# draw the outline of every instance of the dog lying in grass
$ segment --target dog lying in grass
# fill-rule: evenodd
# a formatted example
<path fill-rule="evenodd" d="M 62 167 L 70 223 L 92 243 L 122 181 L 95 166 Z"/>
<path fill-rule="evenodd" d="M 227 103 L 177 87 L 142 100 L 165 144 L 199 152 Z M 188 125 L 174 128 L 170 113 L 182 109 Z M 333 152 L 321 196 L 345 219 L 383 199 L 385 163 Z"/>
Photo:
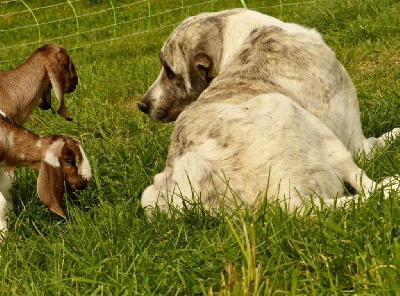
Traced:
<path fill-rule="evenodd" d="M 265 199 L 277 200 L 293 209 L 307 200 L 319 205 L 321 201 L 328 205 L 354 198 L 345 194 L 344 184 L 348 184 L 358 192 L 367 192 L 378 186 L 365 175 L 351 157 L 358 153 L 372 154 L 375 146 L 385 146 L 386 140 L 398 134 L 399 128 L 378 138 L 365 138 L 362 131 L 358 101 L 355 88 L 348 74 L 331 49 L 326 45 L 318 32 L 295 24 L 286 23 L 254 11 L 241 9 L 211 13 L 205 13 L 188 18 L 177 27 L 162 47 L 160 54 L 162 69 L 157 79 L 138 104 L 139 109 L 148 115 L 151 120 L 158 122 L 176 121 L 172 136 L 165 170 L 154 177 L 154 183 L 142 193 L 142 207 L 153 207 L 157 205 L 162 209 L 167 209 L 168 203 L 180 208 L 185 200 L 189 203 L 199 199 L 208 209 L 218 208 L 220 204 L 231 205 L 237 203 L 255 207 Z M 389 178 L 380 185 L 388 183 Z"/>

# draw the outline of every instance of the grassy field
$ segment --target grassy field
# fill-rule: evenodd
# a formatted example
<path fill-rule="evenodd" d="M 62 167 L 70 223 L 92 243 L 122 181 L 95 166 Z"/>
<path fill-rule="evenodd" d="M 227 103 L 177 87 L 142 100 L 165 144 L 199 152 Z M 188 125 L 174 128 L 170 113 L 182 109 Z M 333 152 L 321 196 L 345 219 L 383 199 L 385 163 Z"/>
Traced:
<path fill-rule="evenodd" d="M 312 209 L 305 214 L 287 213 L 274 204 L 267 205 L 258 212 L 221 213 L 211 217 L 201 206 L 170 218 L 158 212 L 152 221 L 147 218 L 140 206 L 140 194 L 152 181 L 153 176 L 164 168 L 173 124 L 155 124 L 136 109 L 136 103 L 159 74 L 158 50 L 176 25 L 186 16 L 202 12 L 243 6 L 241 1 L 140 1 L 134 5 L 127 1 L 114 1 L 114 10 L 109 8 L 111 1 L 65 1 L 64 5 L 55 5 L 62 1 L 48 0 L 6 2 L 2 0 L 0 4 L 0 70 L 6 70 L 16 66 L 41 43 L 56 42 L 70 49 L 80 79 L 77 91 L 66 96 L 67 107 L 74 120 L 70 122 L 39 109 L 35 110 L 24 126 L 41 135 L 68 133 L 80 139 L 92 165 L 93 180 L 88 189 L 80 193 L 80 204 L 65 201 L 69 219 L 65 221 L 50 213 L 39 201 L 36 191 L 37 172 L 22 168 L 18 169 L 13 191 L 15 210 L 11 217 L 8 234 L 0 246 L 0 295 L 186 295 L 201 294 L 242 295 L 400 295 L 400 195 L 393 191 L 389 199 L 383 200 L 381 192 L 375 192 L 369 201 L 351 205 L 348 209 Z M 287 21 L 299 23 L 319 30 L 350 74 L 358 90 L 363 125 L 366 136 L 377 136 L 400 125 L 400 4 L 398 0 L 300 1 L 246 1 L 247 6 Z M 370 160 L 357 160 L 371 178 L 378 180 L 389 175 L 399 174 L 400 144 L 398 140 Z M 16 13 L 28 8 L 22 3 L 28 3 L 32 12 Z M 33 15 L 41 26 L 37 27 Z M 53 21 L 65 18 L 61 23 Z"/>

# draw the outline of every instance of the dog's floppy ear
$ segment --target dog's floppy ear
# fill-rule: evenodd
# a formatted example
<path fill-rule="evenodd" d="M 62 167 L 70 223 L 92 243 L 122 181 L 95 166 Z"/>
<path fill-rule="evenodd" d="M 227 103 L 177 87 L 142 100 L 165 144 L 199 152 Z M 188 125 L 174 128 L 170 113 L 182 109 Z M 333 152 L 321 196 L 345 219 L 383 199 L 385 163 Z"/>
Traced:
<path fill-rule="evenodd" d="M 39 197 L 43 204 L 52 212 L 62 217 L 63 218 L 67 218 L 62 208 L 62 198 L 64 191 L 64 173 L 61 166 L 55 166 L 44 161 L 43 161 L 40 168 L 39 172 L 39 176 L 37 182 L 37 189 Z"/>
<path fill-rule="evenodd" d="M 63 75 L 63 63 L 65 59 L 65 54 L 61 52 L 61 48 L 57 55 L 58 63 L 49 63 L 47 69 L 48 74 L 55 94 L 59 101 L 59 106 L 57 112 L 59 114 L 70 122 L 72 119 L 65 107 L 63 98 L 66 87 L 66 83 L 65 79 Z"/>
<path fill-rule="evenodd" d="M 211 58 L 205 53 L 199 53 L 195 55 L 194 59 L 196 70 L 199 75 L 204 82 L 208 85 L 214 77 L 211 77 L 211 71 L 210 71 L 213 65 L 213 62 Z"/>

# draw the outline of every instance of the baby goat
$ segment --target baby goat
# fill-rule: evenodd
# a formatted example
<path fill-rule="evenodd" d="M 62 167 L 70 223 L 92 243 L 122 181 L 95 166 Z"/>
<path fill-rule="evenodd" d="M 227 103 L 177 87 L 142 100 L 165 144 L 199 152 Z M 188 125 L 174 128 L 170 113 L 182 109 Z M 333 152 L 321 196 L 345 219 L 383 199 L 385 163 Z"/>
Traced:
<path fill-rule="evenodd" d="M 20 65 L 16 68 L 5 72 L 0 72 L 0 109 L 18 124 L 22 124 L 32 111 L 34 106 L 38 106 L 44 110 L 51 109 L 51 89 L 52 87 L 59 101 L 59 106 L 57 112 L 66 119 L 70 121 L 72 118 L 65 108 L 63 99 L 64 93 L 69 93 L 75 90 L 78 80 L 74 65 L 65 48 L 54 44 L 48 44 L 39 48 Z"/>
<path fill-rule="evenodd" d="M 39 176 L 37 182 L 37 187 L 38 195 L 43 204 L 52 212 L 64 218 L 65 214 L 61 206 L 61 202 L 64 191 L 64 180 L 66 185 L 67 191 L 77 190 L 81 190 L 86 188 L 91 179 L 91 170 L 90 165 L 79 141 L 71 136 L 65 135 L 40 136 L 29 131 L 22 127 L 6 116 L 4 112 L 0 111 L 0 166 L 24 166 L 39 170 Z M 9 179 L 1 169 L 0 172 L 0 231 L 7 229 L 6 221 L 8 212 L 12 209 L 12 203 L 10 191 L 11 184 Z"/>

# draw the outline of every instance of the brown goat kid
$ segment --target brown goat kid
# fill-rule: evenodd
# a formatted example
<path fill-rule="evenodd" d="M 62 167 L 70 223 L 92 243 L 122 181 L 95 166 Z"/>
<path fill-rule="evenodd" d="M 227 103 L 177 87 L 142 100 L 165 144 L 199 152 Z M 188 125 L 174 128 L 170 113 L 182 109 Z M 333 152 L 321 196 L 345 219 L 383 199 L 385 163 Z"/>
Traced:
<path fill-rule="evenodd" d="M 64 94 L 74 91 L 78 82 L 78 77 L 73 63 L 65 48 L 54 44 L 48 44 L 39 48 L 31 55 L 18 67 L 8 71 L 0 72 L 0 109 L 10 118 L 19 124 L 23 124 L 36 105 L 45 110 L 51 109 L 51 89 L 52 87 L 59 102 L 57 113 L 70 121 L 72 118 L 67 111 L 65 107 L 63 98 Z"/>
<path fill-rule="evenodd" d="M 6 116 L 4 112 L 0 111 L 0 166 L 23 166 L 39 170 L 39 176 L 37 182 L 37 189 L 39 197 L 43 204 L 52 212 L 64 218 L 65 214 L 62 208 L 62 198 L 64 191 L 64 182 L 68 191 L 85 189 L 88 185 L 92 177 L 90 165 L 80 143 L 76 138 L 66 135 L 62 135 L 40 136 L 29 131 L 22 127 Z M 7 214 L 12 209 L 11 184 L 9 179 L 1 169 L 0 171 L 0 230 L 7 230 Z"/>

